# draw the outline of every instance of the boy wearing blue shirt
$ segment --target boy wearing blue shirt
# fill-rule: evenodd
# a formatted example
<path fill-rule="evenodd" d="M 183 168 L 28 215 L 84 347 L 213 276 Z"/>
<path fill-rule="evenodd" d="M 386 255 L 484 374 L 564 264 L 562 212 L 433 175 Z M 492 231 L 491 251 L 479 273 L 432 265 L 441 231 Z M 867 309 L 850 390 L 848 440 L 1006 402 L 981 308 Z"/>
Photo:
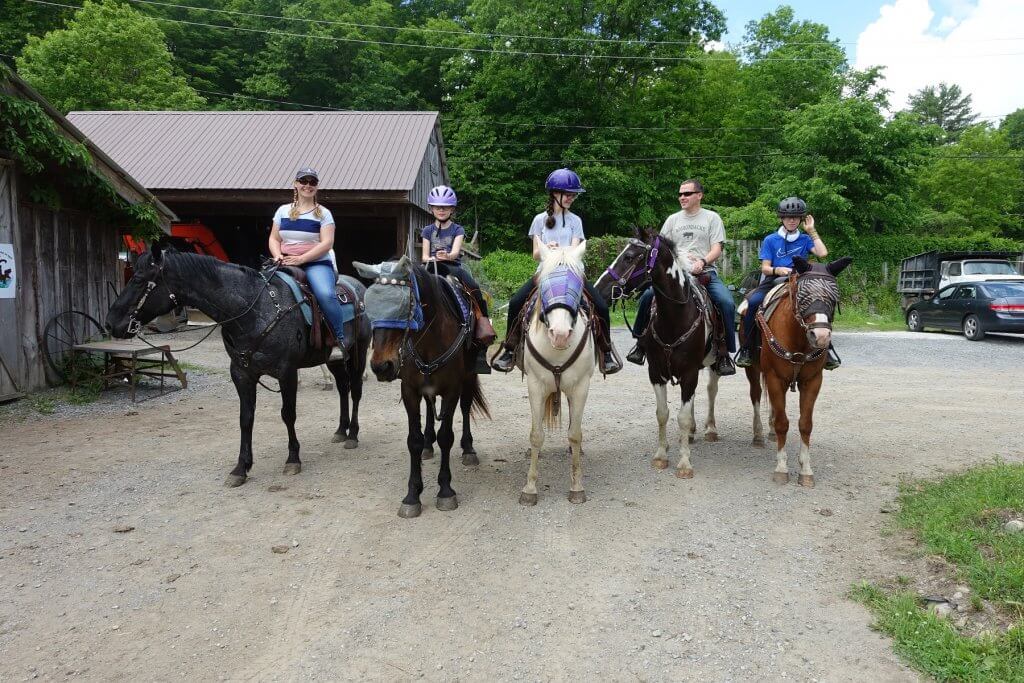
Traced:
<path fill-rule="evenodd" d="M 738 367 L 750 367 L 752 363 L 751 348 L 755 346 L 757 327 L 755 317 L 758 309 L 769 291 L 773 288 L 776 278 L 788 276 L 792 272 L 794 256 L 806 258 L 809 253 L 824 259 L 828 253 L 827 248 L 817 233 L 813 216 L 807 213 L 805 201 L 797 197 L 790 197 L 779 202 L 778 215 L 782 224 L 777 231 L 769 235 L 763 240 L 760 252 L 762 278 L 759 286 L 747 295 L 747 309 L 743 317 L 741 331 L 741 347 L 736 356 L 735 361 Z M 830 350 L 825 369 L 833 369 L 839 366 L 841 361 Z M 799 229 L 803 220 L 803 233 Z"/>

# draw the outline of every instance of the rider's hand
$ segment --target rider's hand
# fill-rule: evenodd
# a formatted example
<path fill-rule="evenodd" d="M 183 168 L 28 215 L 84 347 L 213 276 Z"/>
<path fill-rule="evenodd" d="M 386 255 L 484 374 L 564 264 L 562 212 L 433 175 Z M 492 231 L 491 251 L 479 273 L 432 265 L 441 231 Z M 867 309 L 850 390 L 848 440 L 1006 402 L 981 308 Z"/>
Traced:
<path fill-rule="evenodd" d="M 559 248 L 559 244 L 557 242 L 553 241 L 552 242 L 548 242 L 546 246 L 550 249 L 557 249 Z"/>
<path fill-rule="evenodd" d="M 301 266 L 304 262 L 303 256 L 288 255 L 282 257 L 281 262 L 283 265 L 292 266 Z"/>
<path fill-rule="evenodd" d="M 691 262 L 691 267 L 690 269 L 691 275 L 698 275 L 702 273 L 705 267 L 705 263 L 702 259 L 698 259 Z"/>
<path fill-rule="evenodd" d="M 782 277 L 787 276 L 792 273 L 792 269 L 788 267 L 777 267 L 773 269 L 777 277 Z"/>
<path fill-rule="evenodd" d="M 441 261 L 445 261 L 449 260 L 449 256 L 447 251 L 443 250 L 438 250 L 440 251 L 435 252 L 434 258 Z"/>

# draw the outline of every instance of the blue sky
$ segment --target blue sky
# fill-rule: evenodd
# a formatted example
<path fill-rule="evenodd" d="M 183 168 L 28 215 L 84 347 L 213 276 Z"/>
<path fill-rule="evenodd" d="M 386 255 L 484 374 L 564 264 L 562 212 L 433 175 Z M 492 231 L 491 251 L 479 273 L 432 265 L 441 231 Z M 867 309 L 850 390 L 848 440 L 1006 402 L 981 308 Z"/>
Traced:
<path fill-rule="evenodd" d="M 926 86 L 941 82 L 954 83 L 972 97 L 975 111 L 992 122 L 1024 105 L 1024 91 L 1015 74 L 1024 73 L 1024 0 L 792 0 L 786 4 L 793 8 L 797 19 L 819 22 L 829 27 L 831 35 L 841 41 L 851 63 L 857 68 L 879 65 L 885 67 L 885 87 L 891 90 L 890 101 L 894 110 L 904 109 L 907 96 Z M 714 4 L 726 14 L 728 29 L 724 40 L 728 45 L 742 42 L 746 22 L 760 18 L 783 4 L 753 0 L 716 0 Z"/>

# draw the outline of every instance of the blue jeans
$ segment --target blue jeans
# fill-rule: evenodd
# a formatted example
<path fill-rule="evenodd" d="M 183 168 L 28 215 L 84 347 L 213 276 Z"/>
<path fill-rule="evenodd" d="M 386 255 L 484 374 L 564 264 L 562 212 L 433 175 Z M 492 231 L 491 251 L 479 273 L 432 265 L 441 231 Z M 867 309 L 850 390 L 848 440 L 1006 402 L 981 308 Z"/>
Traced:
<path fill-rule="evenodd" d="M 735 306 L 731 294 L 725 285 L 718 277 L 716 271 L 712 270 L 707 272 L 710 276 L 710 282 L 707 288 L 711 299 L 722 315 L 725 331 L 726 344 L 729 352 L 735 352 L 736 348 L 735 327 Z M 646 328 L 650 319 L 650 309 L 654 294 L 653 286 L 646 290 L 641 296 L 638 303 L 638 310 L 634 328 L 634 336 L 638 337 Z"/>
<path fill-rule="evenodd" d="M 339 343 L 343 344 L 344 340 L 343 321 L 343 314 L 340 302 L 338 301 L 336 289 L 336 276 L 332 264 L 328 261 L 302 265 L 305 275 L 325 317 L 334 331 Z"/>

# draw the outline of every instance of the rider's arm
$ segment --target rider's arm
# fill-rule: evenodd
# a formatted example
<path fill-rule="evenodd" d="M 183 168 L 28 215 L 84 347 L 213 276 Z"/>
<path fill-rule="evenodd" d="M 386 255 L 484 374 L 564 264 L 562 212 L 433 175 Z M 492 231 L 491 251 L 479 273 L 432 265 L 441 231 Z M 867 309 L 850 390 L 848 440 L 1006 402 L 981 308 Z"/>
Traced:
<path fill-rule="evenodd" d="M 574 247 L 579 245 L 582 241 L 582 238 L 577 237 L 573 237 L 571 241 L 571 242 L 570 246 Z"/>
<path fill-rule="evenodd" d="M 300 259 L 302 263 L 310 263 L 318 260 L 329 252 L 333 246 L 335 227 L 334 223 L 326 225 L 322 225 L 320 229 L 320 242 L 313 248 L 301 255 Z"/>
<path fill-rule="evenodd" d="M 715 262 L 722 255 L 723 249 L 721 242 L 715 242 L 708 253 L 704 256 L 705 266 L 709 266 Z"/>
<path fill-rule="evenodd" d="M 761 259 L 761 270 L 762 274 L 766 276 L 771 277 L 775 276 L 775 270 L 770 259 Z"/>
<path fill-rule="evenodd" d="M 421 259 L 425 262 L 430 260 L 431 256 L 431 243 L 429 239 L 423 237 L 422 242 L 421 255 Z"/>
<path fill-rule="evenodd" d="M 813 239 L 813 246 L 811 252 L 816 256 L 820 258 L 825 258 L 828 254 L 828 249 L 818 234 L 815 226 L 815 222 L 813 216 L 809 214 L 804 218 L 804 232 Z"/>
<path fill-rule="evenodd" d="M 456 260 L 460 257 L 461 249 L 464 239 L 464 235 L 457 235 L 453 241 L 451 249 L 448 254 L 448 260 Z"/>
<path fill-rule="evenodd" d="M 539 261 L 540 259 L 540 251 L 542 243 L 540 235 L 533 235 L 533 248 L 532 253 L 533 259 Z"/>
<path fill-rule="evenodd" d="M 280 235 L 278 223 L 275 221 L 272 226 L 268 242 L 268 248 L 271 258 L 276 261 L 282 259 L 282 253 L 281 249 L 282 241 Z"/>

